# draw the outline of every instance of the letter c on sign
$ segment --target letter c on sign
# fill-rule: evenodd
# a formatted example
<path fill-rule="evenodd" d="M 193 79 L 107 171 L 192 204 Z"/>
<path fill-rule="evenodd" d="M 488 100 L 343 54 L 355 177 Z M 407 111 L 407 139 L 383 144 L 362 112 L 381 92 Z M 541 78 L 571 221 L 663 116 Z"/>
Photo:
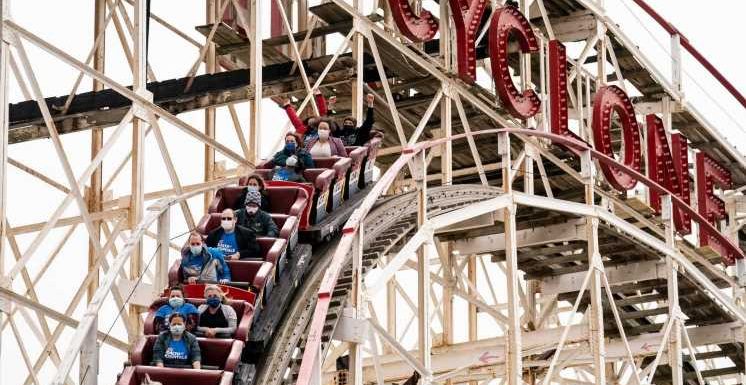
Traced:
<path fill-rule="evenodd" d="M 623 90 L 616 86 L 604 86 L 599 89 L 594 98 L 592 124 L 594 145 L 595 149 L 612 158 L 614 157 L 612 146 L 611 127 L 613 111 L 617 113 L 622 124 L 624 152 L 620 160 L 626 166 L 638 172 L 641 170 L 640 129 L 635 117 L 634 109 L 631 102 Z M 632 176 L 611 165 L 600 161 L 600 166 L 606 180 L 617 190 L 624 191 L 632 189 L 638 181 Z"/>
<path fill-rule="evenodd" d="M 539 49 L 537 39 L 525 17 L 515 7 L 507 6 L 498 9 L 492 18 L 489 30 L 489 49 L 492 73 L 497 91 L 503 103 L 513 116 L 524 119 L 534 116 L 539 110 L 541 103 L 536 93 L 532 90 L 525 90 L 521 94 L 517 89 L 510 75 L 508 63 L 508 48 L 511 32 L 516 35 L 522 53 L 536 53 Z"/>

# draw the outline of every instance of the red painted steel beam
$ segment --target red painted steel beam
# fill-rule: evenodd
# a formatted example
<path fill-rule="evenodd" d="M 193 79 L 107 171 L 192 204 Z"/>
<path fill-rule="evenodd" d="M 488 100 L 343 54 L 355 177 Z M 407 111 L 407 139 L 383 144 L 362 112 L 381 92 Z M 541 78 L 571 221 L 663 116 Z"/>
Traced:
<path fill-rule="evenodd" d="M 632 0 L 641 8 L 663 28 L 671 35 L 679 35 L 681 44 L 692 56 L 716 78 L 745 109 L 746 107 L 746 97 L 721 73 L 692 45 L 684 35 L 643 0 Z"/>

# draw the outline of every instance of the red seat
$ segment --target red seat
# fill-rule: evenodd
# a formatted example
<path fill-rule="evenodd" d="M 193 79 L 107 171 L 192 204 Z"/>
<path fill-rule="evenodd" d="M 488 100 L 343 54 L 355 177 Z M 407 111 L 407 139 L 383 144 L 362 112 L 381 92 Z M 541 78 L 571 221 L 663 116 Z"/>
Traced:
<path fill-rule="evenodd" d="M 246 187 L 233 186 L 225 187 L 217 190 L 215 197 L 208 208 L 208 213 L 221 213 L 224 209 L 229 208 L 241 207 L 243 206 L 242 202 L 238 202 Z"/>
<path fill-rule="evenodd" d="M 364 178 L 361 179 L 361 183 L 360 188 L 364 188 L 368 183 L 372 182 L 373 176 L 373 169 L 375 164 L 375 160 L 379 149 L 382 143 L 382 138 L 372 138 L 366 145 L 368 148 L 368 153 L 366 158 L 364 161 Z"/>
<path fill-rule="evenodd" d="M 247 283 L 251 291 L 257 293 L 261 293 L 265 288 L 265 284 L 269 283 L 273 281 L 274 268 L 274 264 L 270 262 L 258 261 L 227 261 L 233 282 L 240 283 Z M 181 269 L 181 258 L 177 258 L 169 270 L 169 285 L 172 286 L 181 283 L 182 272 Z"/>
<path fill-rule="evenodd" d="M 278 224 L 277 227 L 281 228 L 280 233 L 280 238 L 266 237 L 258 237 L 256 240 L 262 253 L 262 260 L 276 264 L 279 262 L 284 262 L 287 252 L 288 240 L 283 238 L 283 232 L 289 238 L 293 232 L 293 228 L 285 229 Z M 210 213 L 202 217 L 197 225 L 197 230 L 201 235 L 206 235 L 220 226 L 220 221 L 221 213 Z M 283 224 L 293 227 L 295 217 L 290 217 L 294 220 L 287 221 L 288 216 L 283 215 L 281 220 L 285 221 Z M 274 221 L 277 225 L 277 220 Z M 273 218 L 275 214 L 272 214 Z"/>
<path fill-rule="evenodd" d="M 243 341 L 232 339 L 210 338 L 197 338 L 200 349 L 201 361 L 202 366 L 212 367 L 229 372 L 235 372 L 240 362 L 242 352 L 244 345 Z M 133 365 L 138 365 L 151 366 L 153 359 L 153 347 L 158 337 L 157 335 L 147 335 L 140 338 L 133 348 L 131 360 Z"/>
<path fill-rule="evenodd" d="M 274 164 L 272 160 L 265 160 L 257 165 L 257 170 L 261 170 L 267 173 L 267 186 L 287 186 L 310 185 L 313 190 L 307 191 L 313 199 L 312 204 L 307 208 L 305 213 L 310 214 L 300 218 L 300 229 L 303 230 L 307 229 L 309 224 L 315 224 L 321 221 L 325 217 L 326 213 L 332 211 L 331 204 L 331 198 L 329 192 L 335 177 L 335 171 L 320 167 L 303 170 L 303 175 L 307 183 L 301 184 L 297 184 L 293 182 L 275 181 L 271 181 Z M 245 179 L 241 179 L 239 183 L 245 183 Z M 272 199 L 270 192 L 270 200 Z"/>
<path fill-rule="evenodd" d="M 350 158 L 333 157 L 323 158 L 313 158 L 316 167 L 321 168 L 333 169 L 335 173 L 335 178 L 334 187 L 332 192 L 331 209 L 327 208 L 328 213 L 334 210 L 343 202 L 346 186 L 347 173 L 352 164 L 352 160 Z"/>
<path fill-rule="evenodd" d="M 279 229 L 279 238 L 285 240 L 289 246 L 295 236 L 295 242 L 290 249 L 294 248 L 295 244 L 297 244 L 298 219 L 296 217 L 283 214 L 270 214 L 273 220 Z M 198 223 L 196 227 L 197 231 L 205 236 L 220 226 L 221 218 L 221 213 L 206 213 Z M 275 239 L 270 237 L 259 237 L 266 239 Z M 281 256 L 284 257 L 285 250 L 283 250 Z"/>
<path fill-rule="evenodd" d="M 299 221 L 297 217 L 283 214 L 271 214 L 273 220 L 280 230 L 279 235 L 280 238 L 286 240 L 287 244 L 289 250 L 293 250 L 298 242 L 298 237 Z"/>
<path fill-rule="evenodd" d="M 336 173 L 333 170 L 321 168 L 315 168 L 304 170 L 304 178 L 313 184 L 314 188 L 313 202 L 311 206 L 311 215 L 310 222 L 316 224 L 323 220 L 327 213 L 331 211 L 330 194 Z"/>
<path fill-rule="evenodd" d="M 247 302 L 254 305 L 256 301 L 256 294 L 250 291 L 231 286 L 218 284 L 216 285 L 221 288 L 227 299 Z M 201 284 L 186 284 L 182 286 L 185 298 L 192 299 L 202 299 L 203 297 L 206 284 Z"/>
<path fill-rule="evenodd" d="M 232 260 L 227 262 L 231 271 L 232 279 L 237 282 L 249 282 L 253 292 L 258 293 L 258 298 L 264 299 L 268 299 L 274 286 L 275 265 L 273 263 L 264 261 L 250 261 Z M 259 303 L 257 307 L 261 307 Z"/>
<path fill-rule="evenodd" d="M 345 147 L 348 153 L 349 158 L 352 160 L 352 164 L 347 174 L 347 178 L 345 194 L 344 198 L 347 199 L 356 193 L 360 190 L 360 178 L 364 163 L 364 160 L 369 151 L 367 147 L 363 146 L 358 147 L 352 146 Z"/>
<path fill-rule="evenodd" d="M 283 214 L 292 216 L 301 217 L 308 204 L 308 194 L 306 190 L 302 188 L 293 186 L 282 186 L 270 185 L 266 187 L 269 197 L 270 213 Z"/>
<path fill-rule="evenodd" d="M 255 295 L 251 292 L 252 298 L 250 302 L 239 300 L 228 300 L 226 303 L 232 307 L 236 312 L 238 319 L 238 323 L 236 333 L 231 337 L 241 341 L 246 341 L 255 315 L 253 304 L 255 300 Z M 158 334 L 155 328 L 155 314 L 158 308 L 168 303 L 168 298 L 160 298 L 153 302 L 150 307 L 144 323 L 144 335 L 153 335 Z M 188 302 L 198 307 L 206 302 L 200 294 L 200 298 L 190 298 Z M 201 292 L 204 293 L 204 285 Z"/>
<path fill-rule="evenodd" d="M 164 385 L 232 385 L 234 375 L 230 372 L 215 370 L 200 370 L 190 369 L 164 368 L 148 366 L 131 366 L 126 368 L 117 382 L 117 385 L 141 385 L 145 378 L 145 374 L 148 374 L 151 380 L 160 382 Z"/>

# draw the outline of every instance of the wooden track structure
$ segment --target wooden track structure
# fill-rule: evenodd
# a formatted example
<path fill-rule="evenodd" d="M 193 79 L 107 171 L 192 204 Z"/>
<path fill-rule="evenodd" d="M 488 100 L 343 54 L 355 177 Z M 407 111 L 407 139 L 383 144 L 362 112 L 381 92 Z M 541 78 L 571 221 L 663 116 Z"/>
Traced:
<path fill-rule="evenodd" d="M 0 60 L 3 110 L 0 269 L 0 321 L 3 346 L 17 340 L 27 372 L 25 384 L 41 381 L 42 368 L 52 365 L 55 384 L 112 382 L 86 373 L 101 367 L 97 348 L 104 343 L 122 351 L 139 335 L 142 306 L 166 284 L 164 267 L 178 253 L 181 230 L 193 227 L 201 212 L 193 210 L 217 188 L 234 183 L 258 161 L 262 97 L 296 97 L 311 115 L 311 85 L 337 97 L 336 116 L 362 116 L 362 93 L 375 93 L 376 125 L 386 133 L 377 161 L 383 176 L 351 221 L 334 240 L 335 252 L 320 253 L 285 317 L 255 382 L 262 385 L 402 384 L 416 371 L 424 384 L 636 384 L 736 384 L 746 376 L 744 290 L 737 269 L 725 266 L 717 252 L 674 234 L 670 220 L 650 209 L 645 188 L 621 194 L 592 172 L 595 163 L 546 139 L 500 129 L 532 128 L 548 132 L 547 109 L 526 123 L 510 117 L 491 89 L 457 79 L 449 20 L 441 17 L 441 35 L 427 43 L 412 43 L 398 33 L 386 10 L 335 0 L 309 7 L 305 0 L 254 0 L 235 26 L 217 16 L 241 2 L 208 1 L 205 24 L 196 27 L 207 43 L 185 38 L 201 54 L 194 66 L 204 64 L 205 72 L 190 71 L 182 78 L 156 81 L 149 73 L 145 50 L 145 0 L 96 0 L 96 32 L 102 33 L 111 20 L 130 52 L 133 84 L 123 85 L 106 76 L 101 45 L 93 48 L 90 62 L 76 59 L 32 33 L 3 9 Z M 570 58 L 570 117 L 587 140 L 591 97 L 600 84 L 624 84 L 640 93 L 634 99 L 638 115 L 660 113 L 668 132 L 678 130 L 697 148 L 731 171 L 735 190 L 721 192 L 732 220 L 720 229 L 746 250 L 743 225 L 746 160 L 695 107 L 683 99 L 680 78 L 667 79 L 608 16 L 600 0 L 522 0 L 517 3 L 541 37 L 541 55 L 526 56 L 513 47 L 508 62 L 525 87 L 533 87 L 548 104 L 546 46 L 549 37 L 584 47 L 581 57 Z M 63 310 L 50 294 L 35 289 L 71 235 L 82 224 L 90 246 L 79 287 Z M 7 216 L 8 172 L 28 174 L 64 201 L 46 222 L 26 223 Z M 23 46 L 39 47 L 93 80 L 92 90 L 53 97 L 42 94 Z M 66 175 L 64 181 L 8 156 L 8 146 L 49 139 Z M 168 152 L 171 132 L 177 132 L 205 148 L 203 182 L 181 184 L 190 171 Z M 91 131 L 92 162 L 84 173 L 76 176 L 60 143 L 66 134 Z M 144 182 L 143 143 L 154 138 L 172 187 L 156 189 Z M 97 320 L 105 304 L 121 309 L 123 336 L 111 336 Z M 123 160 L 107 155 L 109 145 L 132 129 L 132 154 Z M 217 113 L 228 115 L 238 137 L 228 142 L 215 139 Z M 132 166 L 127 191 L 111 192 L 109 188 L 128 166 Z M 275 15 L 272 36 L 262 36 L 261 7 Z M 178 114 L 205 111 L 204 127 L 186 124 Z M 489 73 L 486 37 L 476 47 L 479 67 Z M 27 100 L 7 104 L 7 87 L 21 87 Z M 56 250 L 38 267 L 39 247 L 57 242 Z M 37 340 L 23 341 L 16 324 L 26 324 Z M 70 349 L 58 342 L 65 329 L 75 331 Z M 150 14 L 151 20 L 184 37 L 160 15 Z M 33 235 L 30 246 L 19 247 L 16 236 Z M 250 104 L 248 119 L 236 113 L 238 104 Z M 319 300 L 328 301 L 328 310 L 317 320 Z M 614 126 L 614 145 L 621 146 L 621 128 Z M 117 170 L 109 181 L 103 180 L 102 168 Z M 172 219 L 170 206 L 178 207 L 184 218 Z M 681 72 L 681 61 L 674 57 L 669 65 Z M 78 214 L 62 214 L 74 201 Z M 448 14 L 448 3 L 430 1 Z M 672 50 L 680 49 L 678 37 L 672 36 Z M 51 329 L 47 317 L 60 323 Z"/>

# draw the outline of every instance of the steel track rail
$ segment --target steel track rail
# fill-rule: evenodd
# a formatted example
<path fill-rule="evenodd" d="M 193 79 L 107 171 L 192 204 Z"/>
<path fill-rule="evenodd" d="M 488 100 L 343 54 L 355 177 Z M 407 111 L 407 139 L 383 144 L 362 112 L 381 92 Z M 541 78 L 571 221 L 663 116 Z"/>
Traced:
<path fill-rule="evenodd" d="M 286 381 L 293 381 L 297 373 L 305 342 L 302 336 L 306 335 L 316 301 L 318 289 L 336 248 L 336 238 L 314 255 L 314 265 L 302 284 L 278 329 L 280 332 L 275 336 L 264 362 L 257 375 L 256 385 L 278 385 Z M 410 235 L 416 227 L 416 194 L 410 193 L 392 198 L 381 204 L 366 217 L 366 237 L 364 241 L 364 272 L 376 266 L 381 256 L 390 252 Z M 428 215 L 438 215 L 454 209 L 499 195 L 502 191 L 498 188 L 477 186 L 466 191 L 463 187 L 446 186 L 431 188 L 428 192 L 430 209 Z M 322 339 L 322 354 L 326 354 L 327 349 L 340 315 L 345 305 L 351 285 L 351 260 L 348 260 L 347 265 L 340 276 L 333 294 Z"/>

